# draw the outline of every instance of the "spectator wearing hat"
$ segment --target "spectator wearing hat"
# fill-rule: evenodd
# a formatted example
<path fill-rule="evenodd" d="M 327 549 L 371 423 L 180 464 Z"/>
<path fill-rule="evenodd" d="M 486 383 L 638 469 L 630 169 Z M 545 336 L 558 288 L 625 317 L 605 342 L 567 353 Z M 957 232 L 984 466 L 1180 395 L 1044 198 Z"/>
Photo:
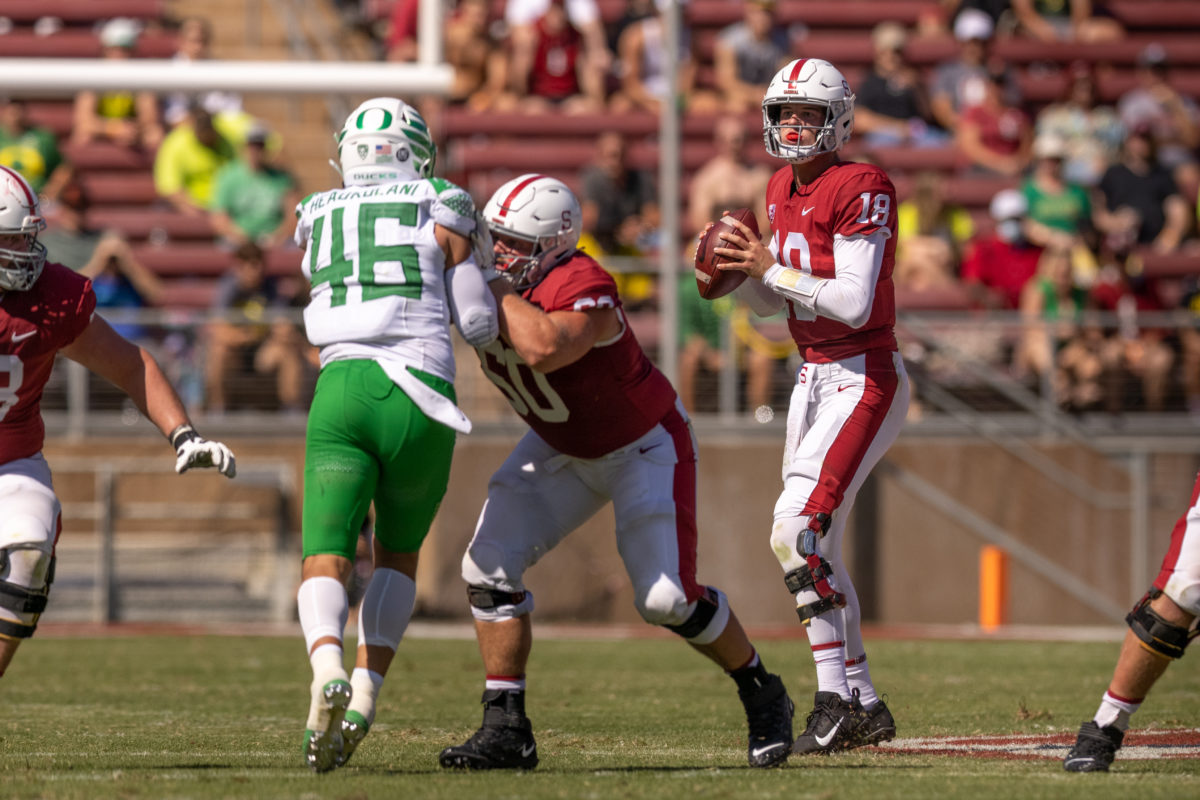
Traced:
<path fill-rule="evenodd" d="M 1076 62 L 1069 67 L 1069 81 L 1066 91 L 1059 101 L 1051 104 L 1038 113 L 1035 123 L 1035 143 L 1041 136 L 1055 136 L 1063 141 L 1065 150 L 1063 169 L 1063 179 L 1091 189 L 1096 185 L 1109 165 L 1115 162 L 1125 131 L 1113 107 L 1098 102 L 1095 75 L 1090 65 L 1084 62 Z"/>
<path fill-rule="evenodd" d="M 1166 50 L 1161 44 L 1151 43 L 1145 47 L 1139 56 L 1137 73 L 1138 85 L 1121 95 L 1117 103 L 1117 112 L 1126 129 L 1130 131 L 1145 126 L 1152 135 L 1156 146 L 1156 156 L 1160 164 L 1172 172 L 1179 188 L 1191 202 L 1196 200 L 1200 186 L 1200 168 L 1196 163 L 1195 150 L 1200 144 L 1200 112 L 1195 102 L 1175 89 L 1168 80 L 1169 61 Z"/>
<path fill-rule="evenodd" d="M 235 246 L 253 242 L 266 250 L 290 240 L 292 212 L 298 200 L 295 180 L 289 172 L 277 165 L 269 143 L 270 132 L 260 124 L 249 129 L 240 157 L 223 165 L 216 173 L 211 218 L 213 227 L 221 238 Z"/>
<path fill-rule="evenodd" d="M 904 52 L 908 37 L 905 28 L 897 22 L 885 21 L 876 25 L 872 32 L 873 65 L 857 88 L 855 106 L 855 133 L 864 133 L 866 144 L 875 146 L 908 145 L 928 147 L 945 145 L 949 138 L 948 134 L 936 126 L 925 87 L 917 70 L 905 59 Z"/>
<path fill-rule="evenodd" d="M 788 62 L 790 50 L 788 35 L 784 28 L 777 24 L 775 16 L 776 0 L 742 0 L 743 19 L 720 30 L 714 45 L 713 57 L 716 83 L 726 110 L 736 114 L 761 107 L 763 90 L 778 70 Z"/>
<path fill-rule="evenodd" d="M 1103 3 L 1092 0 L 1069 0 L 1050 3 L 1033 0 L 1009 0 L 1015 21 L 1018 34 L 1044 42 L 1068 42 L 1095 43 L 1116 41 L 1122 38 L 1125 32 L 1123 26 L 1109 14 Z"/>
<path fill-rule="evenodd" d="M 988 70 L 982 85 L 982 95 L 979 101 L 966 107 L 959 117 L 955 139 L 963 164 L 967 171 L 1016 178 L 1030 166 L 1032 153 L 1032 122 L 1022 109 L 1006 101 L 1004 93 L 1005 72 L 998 69 Z"/>
<path fill-rule="evenodd" d="M 101 93 L 91 90 L 83 90 L 75 95 L 72 135 L 71 140 L 76 144 L 86 144 L 93 141 L 106 140 L 130 147 L 139 147 L 152 153 L 163 140 L 163 130 L 160 119 L 157 100 L 152 92 L 113 91 Z M 105 23 L 99 33 L 103 58 L 117 60 L 132 58 L 140 33 L 140 27 L 136 21 L 126 18 L 114 18 Z"/>
<path fill-rule="evenodd" d="M 1084 282 L 1095 272 L 1095 263 L 1092 254 L 1092 208 L 1089 194 L 1086 189 L 1065 179 L 1063 167 L 1066 155 L 1065 141 L 1053 134 L 1043 134 L 1033 142 L 1033 167 L 1021 186 L 1028 208 L 1025 230 L 1029 239 L 1042 247 L 1054 246 L 1072 255 L 1077 280 Z"/>
<path fill-rule="evenodd" d="M 1104 200 L 1096 209 L 1095 220 L 1109 247 L 1116 252 L 1126 252 L 1138 245 L 1149 246 L 1159 252 L 1174 252 L 1179 248 L 1190 226 L 1190 206 L 1181 194 L 1171 173 L 1161 165 L 1156 157 L 1157 144 L 1148 126 L 1140 125 L 1128 133 L 1120 152 L 1120 160 L 1106 171 L 1097 187 Z"/>
<path fill-rule="evenodd" d="M 989 213 L 994 223 L 993 229 L 978 236 L 968 243 L 962 265 L 961 276 L 974 304 L 982 308 L 1015 309 L 1019 306 L 1021 289 L 1036 272 L 1042 248 L 1029 241 L 1023 228 L 1027 213 L 1027 200 L 1018 189 L 1006 189 L 996 194 L 990 203 Z"/>
<path fill-rule="evenodd" d="M 968 8 L 961 11 L 956 18 L 953 27 L 954 38 L 959 42 L 959 51 L 956 57 L 939 63 L 933 72 L 929 89 L 930 107 L 938 126 L 954 135 L 957 130 L 960 118 L 965 109 L 982 101 L 991 77 L 989 73 L 989 59 L 995 28 L 994 18 L 980 9 Z M 1006 104 L 1015 107 L 1019 106 L 1021 99 L 1015 77 L 1006 65 L 996 64 L 994 68 L 1003 74 L 1003 98 Z"/>

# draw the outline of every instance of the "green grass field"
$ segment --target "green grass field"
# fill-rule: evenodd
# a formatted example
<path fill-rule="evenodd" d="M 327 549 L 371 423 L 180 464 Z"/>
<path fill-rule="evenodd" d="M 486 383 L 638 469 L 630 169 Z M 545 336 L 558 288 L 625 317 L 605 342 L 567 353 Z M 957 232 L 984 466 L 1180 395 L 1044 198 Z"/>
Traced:
<path fill-rule="evenodd" d="M 566 640 L 536 641 L 530 671 L 529 711 L 538 738 L 541 766 L 529 773 L 449 773 L 437 767 L 438 750 L 469 735 L 480 722 L 481 669 L 474 641 L 415 639 L 403 643 L 385 687 L 375 728 L 346 768 L 317 777 L 302 765 L 300 746 L 310 675 L 299 634 L 294 638 L 222 637 L 37 638 L 25 645 L 0 685 L 0 798 L 340 798 L 512 798 L 862 798 L 1200 798 L 1200 759 L 1119 760 L 1109 775 L 1067 775 L 1057 761 L 898 754 L 876 749 L 817 759 L 792 759 L 784 770 L 758 771 L 745 766 L 744 718 L 731 681 L 709 662 L 668 637 L 622 641 Z M 1072 733 L 1094 710 L 1116 657 L 1116 644 L 914 641 L 878 641 L 870 645 L 873 675 L 897 718 L 900 737 Z M 1200 677 L 1194 655 L 1173 666 L 1135 718 L 1136 729 L 1200 727 Z M 806 641 L 764 641 L 759 647 L 769 668 L 782 674 L 798 707 L 798 733 L 815 687 Z"/>

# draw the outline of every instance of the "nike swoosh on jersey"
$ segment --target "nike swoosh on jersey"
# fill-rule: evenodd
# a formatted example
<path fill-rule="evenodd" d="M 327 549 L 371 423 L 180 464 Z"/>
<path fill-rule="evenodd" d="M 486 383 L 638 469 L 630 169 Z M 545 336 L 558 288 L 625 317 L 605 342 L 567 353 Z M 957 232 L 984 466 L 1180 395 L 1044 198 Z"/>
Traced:
<path fill-rule="evenodd" d="M 776 743 L 760 748 L 756 748 L 751 751 L 752 757 L 757 757 L 769 751 L 783 747 L 785 743 Z"/>
<path fill-rule="evenodd" d="M 815 210 L 815 207 L 807 207 L 802 210 L 802 216 L 806 216 L 807 215 L 814 210 Z"/>
<path fill-rule="evenodd" d="M 12 342 L 18 342 L 23 341 L 37 334 L 37 330 L 32 331 L 28 331 L 20 334 L 13 332 L 12 337 Z"/>
<path fill-rule="evenodd" d="M 536 751 L 536 744 L 532 744 L 527 746 L 523 746 L 521 750 L 521 757 L 528 757 Z"/>
<path fill-rule="evenodd" d="M 839 720 L 833 727 L 826 736 L 816 736 L 814 737 L 817 744 L 822 747 L 828 746 L 835 736 L 841 724 L 842 720 Z"/>

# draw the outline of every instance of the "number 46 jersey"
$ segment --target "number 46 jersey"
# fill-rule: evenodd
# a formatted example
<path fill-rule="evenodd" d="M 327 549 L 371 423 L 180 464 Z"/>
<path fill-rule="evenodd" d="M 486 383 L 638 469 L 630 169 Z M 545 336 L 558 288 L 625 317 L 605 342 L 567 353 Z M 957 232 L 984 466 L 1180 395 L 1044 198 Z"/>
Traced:
<path fill-rule="evenodd" d="M 311 285 L 310 301 L 304 313 L 308 339 L 321 349 L 321 365 L 336 359 L 370 357 L 409 365 L 453 382 L 455 373 L 445 281 L 446 259 L 434 236 L 435 222 L 467 237 L 475 228 L 475 207 L 469 195 L 451 182 L 436 178 L 339 189 L 312 194 L 297 206 L 296 244 L 306 247 L 302 268 Z"/>
<path fill-rule="evenodd" d="M 821 278 L 835 278 L 834 249 L 836 239 L 871 235 L 882 230 L 887 239 L 876 279 L 869 320 L 857 330 L 839 321 L 818 316 L 789 302 L 788 327 L 803 359 L 817 363 L 837 361 L 873 350 L 896 350 L 894 286 L 892 280 L 896 242 L 896 194 L 892 182 L 882 170 L 873 165 L 851 162 L 836 162 L 810 184 L 796 188 L 789 165 L 775 173 L 767 186 L 766 201 L 772 232 L 769 246 L 778 263 Z"/>

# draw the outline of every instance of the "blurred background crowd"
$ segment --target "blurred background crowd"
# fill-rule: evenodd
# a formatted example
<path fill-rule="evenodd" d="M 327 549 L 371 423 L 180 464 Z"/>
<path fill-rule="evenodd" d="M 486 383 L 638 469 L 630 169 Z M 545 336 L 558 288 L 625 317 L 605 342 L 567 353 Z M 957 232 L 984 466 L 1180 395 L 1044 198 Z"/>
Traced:
<path fill-rule="evenodd" d="M 1200 187 L 1200 49 L 1200 4 L 1174 0 L 849 0 L 836 4 L 778 0 L 692 0 L 682 3 L 681 58 L 675 66 L 682 119 L 679 281 L 662 286 L 656 268 L 662 219 L 657 175 L 660 105 L 668 94 L 662 9 L 653 0 L 460 0 L 444 3 L 443 49 L 455 79 L 447 97 L 414 97 L 439 142 L 439 174 L 467 188 L 480 206 L 496 185 L 535 169 L 567 181 L 584 205 L 584 247 L 617 274 L 629 318 L 652 356 L 662 339 L 657 317 L 663 292 L 678 293 L 679 393 L 694 412 L 717 411 L 719 375 L 734 375 L 738 414 L 785 407 L 791 348 L 783 319 L 758 320 L 729 298 L 712 304 L 698 299 L 689 263 L 695 234 L 724 210 L 750 206 L 767 232 L 763 188 L 775 168 L 761 145 L 761 97 L 772 74 L 794 57 L 828 57 L 846 74 L 857 96 L 854 137 L 843 157 L 880 163 L 896 183 L 900 204 L 895 278 L 900 311 L 954 319 L 951 348 L 914 334 L 904 343 L 917 388 L 971 384 L 961 364 L 970 359 L 1071 414 L 1200 414 L 1200 240 L 1197 235 Z M 0 96 L 0 162 L 21 170 L 43 196 L 51 257 L 92 276 L 102 307 L 204 313 L 201 326 L 131 315 L 124 333 L 152 342 L 192 369 L 176 376 L 192 408 L 212 415 L 248 408 L 300 411 L 306 407 L 316 365 L 293 314 L 305 301 L 291 212 L 300 197 L 338 182 L 325 163 L 339 119 L 228 92 L 171 94 L 84 91 L 72 99 Z M 6 16 L 0 2 L 0 53 L 6 55 L 248 59 L 266 44 L 249 39 L 241 4 L 127 0 L 128 16 L 92 19 L 83 11 Z M 405 62 L 418 58 L 418 0 L 325 0 L 319 24 L 342 57 Z M 1001 402 L 964 392 L 970 402 Z"/>

